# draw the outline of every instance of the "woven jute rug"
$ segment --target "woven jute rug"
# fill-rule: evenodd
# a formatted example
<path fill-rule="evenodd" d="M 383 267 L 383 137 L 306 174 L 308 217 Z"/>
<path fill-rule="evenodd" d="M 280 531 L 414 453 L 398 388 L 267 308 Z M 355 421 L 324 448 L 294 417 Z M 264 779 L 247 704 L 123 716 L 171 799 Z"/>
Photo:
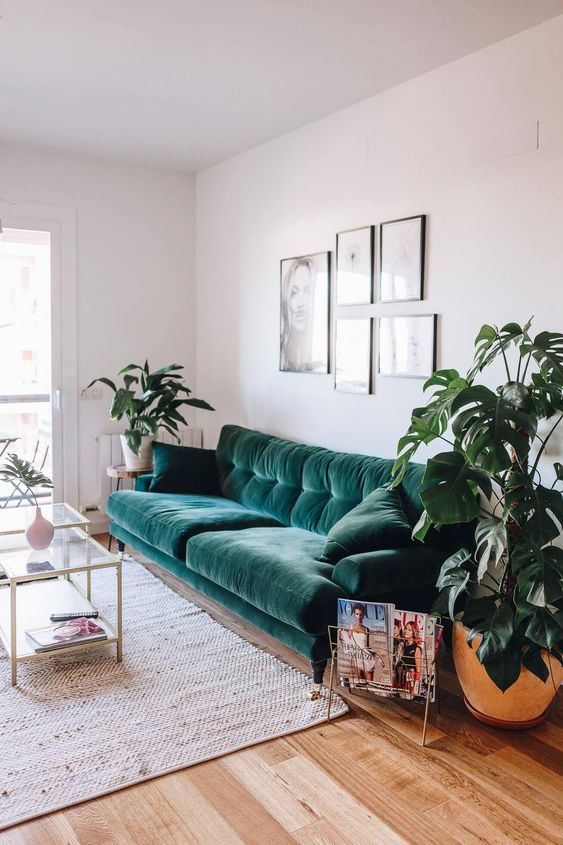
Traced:
<path fill-rule="evenodd" d="M 305 698 L 312 679 L 250 644 L 164 585 L 141 565 L 128 558 L 123 563 L 124 656 L 122 665 L 115 662 L 115 646 L 108 646 L 19 665 L 17 688 L 11 688 L 8 659 L 2 650 L 0 658 L 0 829 L 8 826 L 179 769 L 318 724 L 326 718 L 327 698 L 312 703 Z M 93 601 L 102 609 L 113 612 L 115 577 L 110 570 L 93 574 Z M 348 710 L 340 698 L 334 695 L 332 715 L 341 715 Z"/>

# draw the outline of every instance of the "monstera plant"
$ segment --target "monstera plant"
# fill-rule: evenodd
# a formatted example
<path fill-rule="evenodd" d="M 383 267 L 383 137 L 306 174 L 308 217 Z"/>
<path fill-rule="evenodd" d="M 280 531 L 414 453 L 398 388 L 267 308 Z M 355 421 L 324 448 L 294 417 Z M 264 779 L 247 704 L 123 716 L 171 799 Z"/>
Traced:
<path fill-rule="evenodd" d="M 143 365 L 129 364 L 119 371 L 118 376 L 122 376 L 124 384 L 117 386 L 114 381 L 106 377 L 101 377 L 91 381 L 86 390 L 98 382 L 105 384 L 113 391 L 114 396 L 110 409 L 110 419 L 120 421 L 125 417 L 127 421 L 127 428 L 122 436 L 122 445 L 126 464 L 132 468 L 137 468 L 150 462 L 150 445 L 162 428 L 179 441 L 179 424 L 188 425 L 181 411 L 186 406 L 209 410 L 215 410 L 206 401 L 191 397 L 192 392 L 183 382 L 182 365 L 172 364 L 151 372 L 148 360 Z"/>
<path fill-rule="evenodd" d="M 408 462 L 420 446 L 440 439 L 446 448 L 427 462 L 420 495 L 425 509 L 413 535 L 423 541 L 430 528 L 476 521 L 474 547 L 460 549 L 443 563 L 437 584 L 440 591 L 433 612 L 456 618 L 466 627 L 461 630 L 470 650 L 497 689 L 504 693 L 521 677 L 522 666 L 553 693 L 562 661 L 563 641 L 563 550 L 559 545 L 563 515 L 563 465 L 558 462 L 546 468 L 547 449 L 563 416 L 563 334 L 545 331 L 531 338 L 531 321 L 523 326 L 511 322 L 500 328 L 485 324 L 477 334 L 474 364 L 464 377 L 455 369 L 437 370 L 423 387 L 433 393 L 427 405 L 413 410 L 409 430 L 399 441 L 393 486 L 400 484 Z M 505 372 L 504 382 L 494 390 L 479 381 L 482 373 L 497 361 Z M 466 644 L 459 654 L 465 660 Z"/>

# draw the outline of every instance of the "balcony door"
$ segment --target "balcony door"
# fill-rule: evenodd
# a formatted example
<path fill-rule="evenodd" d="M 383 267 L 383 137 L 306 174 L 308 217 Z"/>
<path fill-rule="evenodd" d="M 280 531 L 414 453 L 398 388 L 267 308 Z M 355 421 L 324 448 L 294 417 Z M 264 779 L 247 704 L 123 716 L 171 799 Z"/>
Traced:
<path fill-rule="evenodd" d="M 0 245 L 0 467 L 11 453 L 26 459 L 53 481 L 55 489 L 37 488 L 39 503 L 66 500 L 76 505 L 76 439 L 69 428 L 69 450 L 64 436 L 63 356 L 64 334 L 62 327 L 61 241 L 59 225 L 51 221 L 4 219 Z M 15 489 L 11 483 L 0 480 L 0 507 L 21 507 L 30 503 L 24 489 Z M 71 427 L 75 406 L 75 395 L 67 405 Z M 70 358 L 76 357 L 76 349 L 70 349 Z"/>

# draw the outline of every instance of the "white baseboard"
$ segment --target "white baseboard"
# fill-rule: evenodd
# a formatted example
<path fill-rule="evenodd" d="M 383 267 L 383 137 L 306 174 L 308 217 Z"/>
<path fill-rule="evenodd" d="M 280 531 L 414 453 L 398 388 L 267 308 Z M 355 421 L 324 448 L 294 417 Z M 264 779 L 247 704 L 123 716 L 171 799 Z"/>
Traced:
<path fill-rule="evenodd" d="M 85 515 L 90 521 L 90 533 L 93 535 L 107 533 L 109 529 L 109 526 L 111 521 L 107 514 L 99 510 L 97 511 L 87 511 Z"/>

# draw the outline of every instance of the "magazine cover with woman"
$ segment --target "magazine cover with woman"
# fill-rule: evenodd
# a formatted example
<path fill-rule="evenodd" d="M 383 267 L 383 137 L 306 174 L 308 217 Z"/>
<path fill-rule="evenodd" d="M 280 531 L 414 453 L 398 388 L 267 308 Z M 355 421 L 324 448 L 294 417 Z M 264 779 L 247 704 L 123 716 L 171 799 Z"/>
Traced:
<path fill-rule="evenodd" d="M 392 653 L 391 630 L 394 606 L 382 603 L 360 602 L 338 599 L 338 639 L 337 656 L 338 672 L 341 685 L 355 688 L 366 689 L 379 694 L 389 695 L 391 691 L 391 667 Z"/>
<path fill-rule="evenodd" d="M 436 617 L 426 614 L 396 609 L 394 604 L 355 601 L 338 599 L 337 661 L 340 685 L 358 689 L 363 689 L 385 696 L 399 697 L 407 700 L 426 701 L 430 676 L 430 701 L 435 700 L 435 680 L 433 664 L 442 630 Z"/>
<path fill-rule="evenodd" d="M 394 614 L 392 679 L 393 693 L 407 700 L 425 701 L 427 696 L 429 677 L 431 677 L 430 700 L 434 702 L 435 690 L 433 663 L 442 629 L 438 624 L 436 618 L 423 613 L 417 613 L 395 609 Z"/>

